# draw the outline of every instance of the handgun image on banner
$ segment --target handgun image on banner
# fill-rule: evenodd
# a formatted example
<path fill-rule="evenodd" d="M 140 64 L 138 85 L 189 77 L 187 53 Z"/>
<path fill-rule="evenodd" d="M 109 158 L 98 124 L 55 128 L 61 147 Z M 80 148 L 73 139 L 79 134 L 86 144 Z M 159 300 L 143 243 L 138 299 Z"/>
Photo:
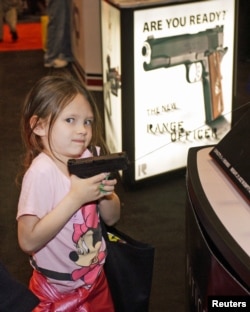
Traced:
<path fill-rule="evenodd" d="M 186 34 L 170 37 L 158 38 L 148 37 L 142 48 L 142 54 L 144 58 L 143 66 L 145 71 L 149 71 L 159 68 L 166 68 L 184 64 L 186 67 L 186 78 L 189 83 L 194 83 L 198 81 L 202 81 L 203 87 L 206 123 L 210 123 L 214 120 L 221 116 L 224 108 L 222 89 L 222 77 L 220 67 L 222 58 L 227 51 L 227 47 L 223 47 L 223 41 L 224 35 L 223 30 L 223 26 L 217 26 L 217 27 L 193 34 Z"/>
<path fill-rule="evenodd" d="M 106 101 L 106 107 L 110 116 L 112 115 L 111 94 L 112 94 L 117 97 L 118 95 L 118 91 L 121 87 L 121 76 L 118 70 L 118 67 L 111 67 L 111 59 L 109 55 L 107 55 L 106 61 L 107 61 L 106 80 L 107 81 L 106 86 L 106 94 L 105 99 L 106 97 L 105 103 Z"/>

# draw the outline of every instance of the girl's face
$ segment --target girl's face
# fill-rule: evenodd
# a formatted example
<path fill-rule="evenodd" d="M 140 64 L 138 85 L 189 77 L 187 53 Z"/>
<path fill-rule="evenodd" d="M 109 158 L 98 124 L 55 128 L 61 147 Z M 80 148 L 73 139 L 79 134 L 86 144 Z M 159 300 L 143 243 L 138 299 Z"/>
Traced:
<path fill-rule="evenodd" d="M 57 118 L 51 130 L 50 137 L 48 140 L 48 125 L 45 126 L 45 135 L 42 139 L 45 147 L 50 154 L 54 155 L 62 161 L 66 163 L 69 158 L 78 158 L 84 151 L 89 145 L 92 137 L 92 126 L 94 118 L 92 110 L 90 105 L 88 101 L 79 93 L 62 111 Z"/>

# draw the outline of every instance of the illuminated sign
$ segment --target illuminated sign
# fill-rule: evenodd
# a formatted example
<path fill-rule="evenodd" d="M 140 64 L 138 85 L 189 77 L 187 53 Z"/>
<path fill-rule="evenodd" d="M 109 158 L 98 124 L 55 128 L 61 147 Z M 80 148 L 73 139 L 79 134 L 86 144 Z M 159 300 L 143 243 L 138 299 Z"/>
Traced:
<path fill-rule="evenodd" d="M 235 5 L 235 0 L 211 0 L 182 4 L 161 6 L 150 8 L 135 5 L 125 9 L 117 0 L 114 6 L 111 1 L 102 1 L 103 75 L 105 82 L 104 88 L 106 113 L 105 118 L 107 142 L 113 153 L 128 149 L 133 165 L 134 181 L 138 181 L 185 167 L 189 148 L 196 146 L 215 144 L 231 129 L 231 117 L 233 85 Z M 128 35 L 133 44 L 133 51 L 125 45 L 129 42 Z M 133 127 L 133 137 L 128 128 L 131 123 Z M 123 29 L 123 25 L 130 25 L 131 22 L 133 27 Z M 129 83 L 133 84 L 133 88 L 127 89 Z M 128 132 L 130 138 L 125 137 Z"/>

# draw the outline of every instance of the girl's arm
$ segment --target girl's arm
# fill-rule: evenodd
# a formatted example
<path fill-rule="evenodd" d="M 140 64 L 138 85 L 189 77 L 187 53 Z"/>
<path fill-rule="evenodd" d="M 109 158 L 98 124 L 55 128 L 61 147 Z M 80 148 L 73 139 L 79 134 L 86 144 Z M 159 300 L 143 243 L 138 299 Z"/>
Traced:
<path fill-rule="evenodd" d="M 71 175 L 71 188 L 69 192 L 56 207 L 42 218 L 40 220 L 37 216 L 31 215 L 24 215 L 18 218 L 18 238 L 20 247 L 27 253 L 31 254 L 39 250 L 51 240 L 64 226 L 71 217 L 83 204 L 100 199 L 105 196 L 113 196 L 114 185 L 116 184 L 116 180 L 109 181 L 108 185 L 104 185 L 103 189 L 106 193 L 100 191 L 100 183 L 106 184 L 105 180 L 106 174 L 100 174 L 88 179 L 80 179 L 75 176 Z M 107 217 L 103 218 L 106 222 Z"/>

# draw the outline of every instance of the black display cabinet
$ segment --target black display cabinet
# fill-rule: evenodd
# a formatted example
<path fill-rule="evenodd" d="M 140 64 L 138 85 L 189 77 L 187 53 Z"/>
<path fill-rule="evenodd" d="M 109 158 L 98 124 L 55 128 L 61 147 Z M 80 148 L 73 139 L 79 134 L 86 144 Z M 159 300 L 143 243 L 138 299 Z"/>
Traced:
<path fill-rule="evenodd" d="M 248 301 L 248 309 L 239 309 L 239 311 L 248 311 L 250 304 L 250 247 L 249 240 L 250 208 L 248 203 L 242 195 L 216 165 L 209 154 L 211 147 L 191 148 L 188 154 L 187 171 L 187 193 L 186 218 L 186 311 L 215 311 L 210 307 L 212 297 L 230 302 Z"/>

